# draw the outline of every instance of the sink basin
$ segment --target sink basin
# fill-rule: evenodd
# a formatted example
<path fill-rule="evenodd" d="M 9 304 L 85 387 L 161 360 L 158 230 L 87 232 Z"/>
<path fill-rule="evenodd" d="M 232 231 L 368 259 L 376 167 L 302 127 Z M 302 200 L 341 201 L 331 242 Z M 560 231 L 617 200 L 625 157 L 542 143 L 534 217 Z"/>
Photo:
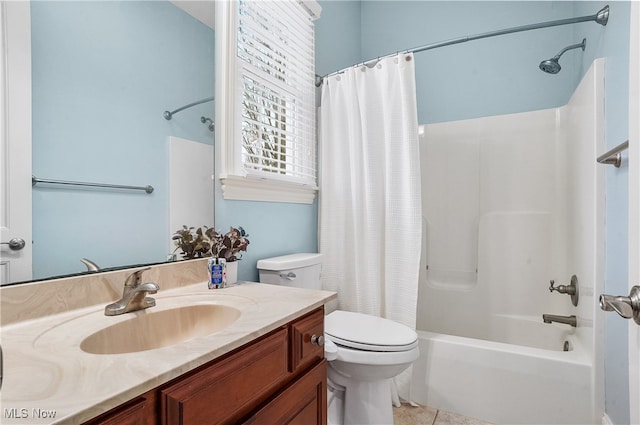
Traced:
<path fill-rule="evenodd" d="M 237 320 L 240 316 L 240 310 L 230 306 L 213 304 L 200 304 L 158 311 L 146 310 L 129 319 L 100 330 L 88 336 L 81 342 L 80 347 L 85 352 L 95 354 L 115 354 L 139 352 L 169 346 L 219 331 L 225 328 Z"/>

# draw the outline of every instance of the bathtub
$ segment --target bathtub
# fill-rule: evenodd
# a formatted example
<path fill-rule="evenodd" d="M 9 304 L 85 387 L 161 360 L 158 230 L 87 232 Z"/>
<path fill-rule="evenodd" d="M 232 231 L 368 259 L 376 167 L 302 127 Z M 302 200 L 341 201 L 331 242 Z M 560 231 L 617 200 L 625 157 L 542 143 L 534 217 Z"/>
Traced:
<path fill-rule="evenodd" d="M 515 345 L 507 333 L 502 335 L 503 342 L 490 341 L 418 330 L 420 358 L 414 363 L 410 396 L 418 403 L 498 424 L 595 424 L 592 399 L 592 362 L 573 332 L 565 329 L 566 325 L 546 324 L 532 322 L 528 317 L 520 318 L 511 316 L 496 318 L 497 322 L 507 323 L 502 328 L 509 331 L 509 324 L 518 327 L 516 322 L 521 321 L 521 328 L 530 332 L 532 338 L 524 344 L 520 341 Z M 517 339 L 522 337 L 523 332 L 517 332 Z M 542 347 L 536 347 L 537 342 L 542 342 Z"/>

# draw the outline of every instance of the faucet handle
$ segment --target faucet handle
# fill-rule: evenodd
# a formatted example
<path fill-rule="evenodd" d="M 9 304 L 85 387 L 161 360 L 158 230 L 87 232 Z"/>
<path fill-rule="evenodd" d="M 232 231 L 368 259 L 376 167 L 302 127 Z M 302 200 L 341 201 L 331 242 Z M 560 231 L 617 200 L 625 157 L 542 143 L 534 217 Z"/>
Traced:
<path fill-rule="evenodd" d="M 614 311 L 624 318 L 633 318 L 636 324 L 640 325 L 640 286 L 634 286 L 631 290 L 629 296 L 613 296 L 605 294 L 600 294 L 599 301 L 600 308 L 604 311 Z"/>
<path fill-rule="evenodd" d="M 576 275 L 573 275 L 569 285 L 563 285 L 555 286 L 555 281 L 550 279 L 550 284 L 549 288 L 548 288 L 550 292 L 556 291 L 562 294 L 567 294 L 571 296 L 571 301 L 574 306 L 577 306 L 579 297 L 578 290 L 578 280 Z"/>
<path fill-rule="evenodd" d="M 144 271 L 148 270 L 152 267 L 145 267 L 134 272 L 127 277 L 125 282 L 125 286 L 130 287 L 135 287 L 142 283 L 142 275 Z"/>

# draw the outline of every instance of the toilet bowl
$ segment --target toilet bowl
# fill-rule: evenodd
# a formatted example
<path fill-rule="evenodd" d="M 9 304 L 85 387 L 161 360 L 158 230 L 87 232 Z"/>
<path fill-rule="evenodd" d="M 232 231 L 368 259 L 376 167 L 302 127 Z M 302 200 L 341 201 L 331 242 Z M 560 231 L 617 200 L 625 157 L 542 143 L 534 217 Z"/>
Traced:
<path fill-rule="evenodd" d="M 329 417 L 331 425 L 372 424 L 393 424 L 391 393 L 391 379 L 406 369 L 419 355 L 417 335 L 415 331 L 403 325 L 390 320 L 358 313 L 336 310 L 325 317 L 325 338 L 328 344 L 333 344 L 337 347 L 335 359 L 329 362 L 328 379 L 331 387 L 343 388 L 344 399 L 334 405 L 329 404 Z M 331 408 L 340 408 L 343 412 L 332 412 Z M 339 397 L 335 392 L 328 396 Z"/>
<path fill-rule="evenodd" d="M 417 333 L 409 327 L 387 319 L 365 314 L 337 310 L 325 316 L 325 356 L 329 362 L 327 374 L 328 392 L 328 419 L 330 425 L 393 424 L 391 391 L 391 379 L 409 367 L 419 356 Z M 261 282 L 321 290 L 320 275 L 321 254 L 294 254 L 257 261 Z"/>

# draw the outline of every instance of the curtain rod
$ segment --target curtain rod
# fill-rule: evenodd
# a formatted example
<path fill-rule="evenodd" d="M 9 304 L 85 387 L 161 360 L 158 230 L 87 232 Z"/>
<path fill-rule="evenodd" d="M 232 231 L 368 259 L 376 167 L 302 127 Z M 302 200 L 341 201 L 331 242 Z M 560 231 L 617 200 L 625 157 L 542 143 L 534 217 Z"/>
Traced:
<path fill-rule="evenodd" d="M 164 111 L 163 116 L 166 120 L 171 120 L 173 115 L 174 114 L 181 111 L 200 104 L 212 101 L 214 100 L 214 97 L 212 96 L 189 104 L 171 111 Z"/>
<path fill-rule="evenodd" d="M 472 35 L 457 38 L 416 47 L 412 49 L 404 50 L 403 53 L 416 53 L 437 48 L 466 42 L 491 37 L 519 32 L 550 27 L 584 22 L 593 21 L 601 25 L 606 26 L 609 18 L 609 6 L 607 5 L 594 14 L 586 16 L 544 22 L 515 27 Z M 316 87 L 320 87 L 324 79 L 329 76 L 341 73 L 344 71 L 338 71 L 322 76 L 316 75 Z M 356 64 L 355 66 L 372 63 L 379 61 L 380 57 Z M 386 56 L 391 56 L 400 52 L 397 52 Z"/>

